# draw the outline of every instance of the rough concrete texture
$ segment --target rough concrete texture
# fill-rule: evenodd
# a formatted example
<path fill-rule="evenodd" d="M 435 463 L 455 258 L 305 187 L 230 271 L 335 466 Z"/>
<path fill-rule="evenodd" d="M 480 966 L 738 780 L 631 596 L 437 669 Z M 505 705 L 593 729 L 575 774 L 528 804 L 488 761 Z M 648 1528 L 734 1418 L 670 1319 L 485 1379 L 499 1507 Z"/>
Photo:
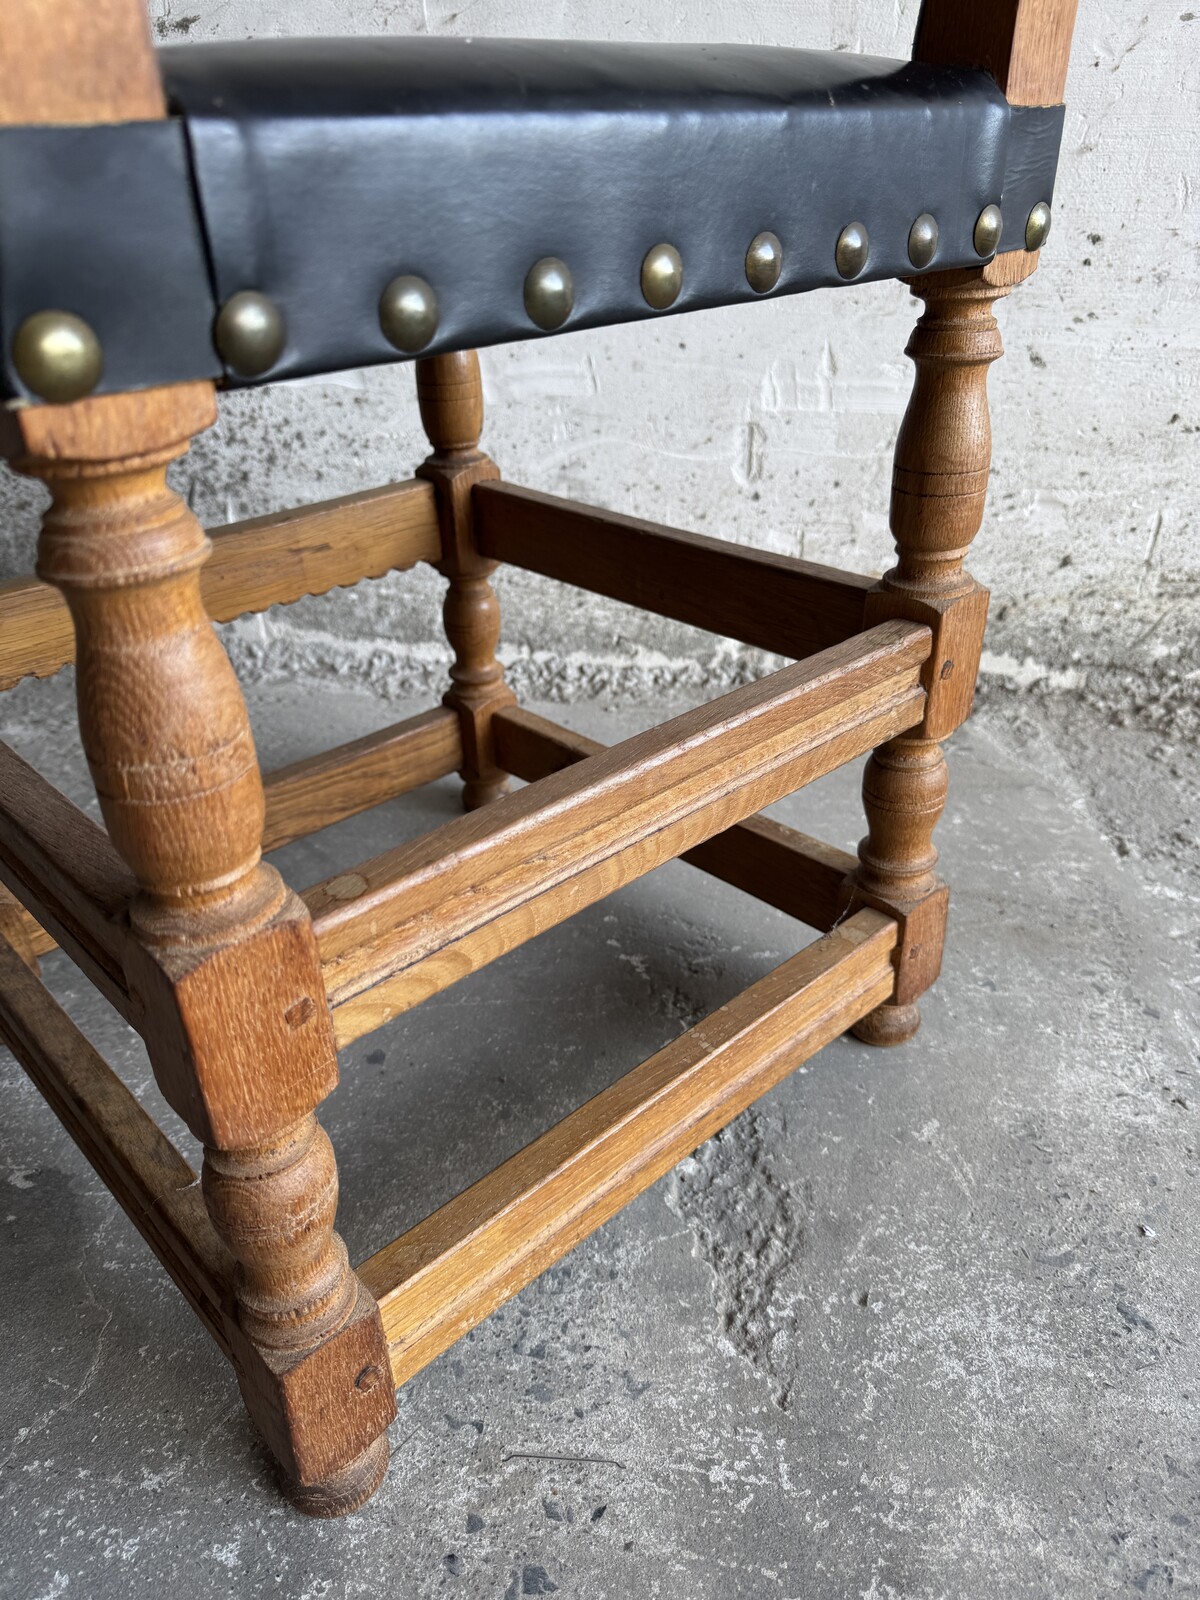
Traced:
<path fill-rule="evenodd" d="M 1193 703 L 1198 661 L 1194 616 L 1200 582 L 1200 410 L 1196 390 L 1200 229 L 1194 160 L 1200 131 L 1200 21 L 1184 0 L 1082 0 L 1067 92 L 1068 110 L 1054 228 L 1041 271 L 999 312 L 1009 356 L 994 368 L 995 470 L 988 517 L 972 565 L 995 592 L 988 670 L 1002 681 L 1073 689 L 1119 712 L 1148 707 L 1166 727 Z M 911 377 L 903 350 L 917 306 L 895 282 L 490 350 L 483 358 L 489 411 L 485 442 L 511 479 L 672 523 L 866 571 L 886 567 L 889 454 Z M 732 39 L 905 56 L 913 34 L 918 0 L 825 0 L 821 2 L 702 0 L 667 8 L 644 0 L 261 0 L 152 0 L 151 11 L 163 42 L 311 33 L 458 33 L 637 39 Z M 423 453 L 409 371 L 402 365 L 224 399 L 221 421 L 177 473 L 199 514 L 213 524 L 408 475 Z M 550 698 L 727 684 L 755 665 L 741 649 L 515 573 L 504 575 L 505 651 L 520 683 Z M 441 681 L 435 581 L 404 576 L 238 625 L 233 640 L 240 662 L 264 674 L 355 674 L 393 691 Z M 0 572 L 31 568 L 38 489 L 0 487 Z"/>
<path fill-rule="evenodd" d="M 953 740 L 951 805 L 940 835 L 955 902 L 947 967 L 914 1043 L 890 1053 L 839 1040 L 408 1385 L 401 1395 L 390 1476 L 370 1507 L 338 1524 L 311 1524 L 282 1504 L 220 1356 L 19 1069 L 3 1058 L 4 1279 L 0 1593 L 17 1598 L 272 1595 L 304 1600 L 363 1595 L 703 1600 L 1200 1594 L 1198 990 L 1200 867 L 1195 848 L 1196 749 L 1030 701 L 989 707 Z M 675 863 L 353 1046 L 324 1117 L 341 1157 L 341 1226 L 358 1260 L 791 952 L 805 937 L 794 923 Z M 381 724 L 399 711 L 359 691 L 299 684 L 255 686 L 251 711 L 268 765 Z M 294 847 L 281 859 L 298 885 L 457 813 L 451 779 Z M 1 731 L 82 802 L 88 797 L 64 678 L 13 692 Z M 139 1045 L 58 955 L 44 966 L 62 1001 L 167 1124 Z M 779 815 L 847 845 L 860 830 L 855 775 L 847 770 L 778 808 Z M 566 719 L 609 741 L 652 718 L 588 705 Z"/>

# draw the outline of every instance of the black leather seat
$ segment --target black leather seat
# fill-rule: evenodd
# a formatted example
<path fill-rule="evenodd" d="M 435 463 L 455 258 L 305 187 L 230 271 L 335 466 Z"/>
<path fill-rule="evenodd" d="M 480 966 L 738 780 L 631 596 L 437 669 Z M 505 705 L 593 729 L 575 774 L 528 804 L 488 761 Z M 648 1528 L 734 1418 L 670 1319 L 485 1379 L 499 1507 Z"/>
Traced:
<path fill-rule="evenodd" d="M 1012 108 L 986 73 L 825 52 L 736 45 L 637 45 L 433 38 L 350 38 L 180 46 L 158 52 L 175 123 L 107 129 L 34 130 L 43 197 L 85 161 L 93 175 L 60 207 L 9 200 L 5 171 L 30 192 L 29 151 L 7 169 L 0 149 L 0 248 L 6 329 L 39 304 L 73 305 L 96 328 L 107 354 L 103 389 L 219 374 L 210 332 L 216 308 L 246 290 L 268 297 L 284 319 L 283 349 L 255 382 L 399 358 L 380 326 L 380 293 L 395 276 L 416 275 L 436 296 L 437 323 L 421 354 L 541 335 L 524 301 L 525 276 L 539 258 L 555 257 L 570 270 L 574 298 L 563 331 L 661 314 L 646 301 L 638 273 L 648 250 L 667 243 L 678 252 L 683 284 L 669 308 L 674 313 L 757 298 L 745 272 L 749 242 L 767 230 L 783 247 L 777 294 L 845 282 L 834 255 L 841 230 L 855 222 L 866 231 L 865 259 L 851 276 L 863 280 L 910 274 L 909 230 L 920 213 L 937 218 L 935 269 L 980 264 L 974 229 L 983 208 L 999 204 L 1007 223 L 999 248 L 1019 247 L 1030 207 L 1050 200 L 1063 108 Z M 120 140 L 141 139 L 135 158 L 120 159 Z M 51 243 L 34 235 L 54 211 Z"/>

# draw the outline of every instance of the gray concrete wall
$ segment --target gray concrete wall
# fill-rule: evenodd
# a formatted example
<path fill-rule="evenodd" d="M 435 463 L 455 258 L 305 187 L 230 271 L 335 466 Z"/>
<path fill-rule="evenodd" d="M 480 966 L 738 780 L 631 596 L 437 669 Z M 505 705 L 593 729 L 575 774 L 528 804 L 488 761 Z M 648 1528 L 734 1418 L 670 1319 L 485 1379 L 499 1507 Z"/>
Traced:
<path fill-rule="evenodd" d="M 1197 149 L 1200 145 L 1200 18 L 1181 0 L 1083 0 L 1068 86 L 1068 112 L 1054 232 L 1040 272 L 999 311 L 1008 353 L 991 376 L 996 456 L 989 512 L 972 564 L 995 593 L 987 667 L 993 683 L 1064 690 L 1168 720 L 1196 696 L 1200 443 Z M 513 480 L 783 552 L 871 571 L 886 565 L 889 455 L 910 380 L 903 348 L 916 306 L 902 285 L 886 283 L 486 351 L 487 445 Z M 312 33 L 385 32 L 743 40 L 905 55 L 917 2 L 688 0 L 670 9 L 646 0 L 461 0 L 151 0 L 156 29 L 164 41 Z M 220 425 L 199 442 L 177 477 L 200 515 L 213 524 L 407 475 L 422 453 L 410 370 L 397 366 L 224 399 Z M 722 685 L 759 665 L 736 647 L 516 573 L 502 577 L 506 657 L 525 690 L 554 698 Z M 241 666 L 267 677 L 313 671 L 365 677 L 396 692 L 441 683 L 444 660 L 434 576 L 409 573 L 235 625 L 228 636 Z M 30 568 L 40 490 L 4 482 L 0 563 L 6 573 Z"/>

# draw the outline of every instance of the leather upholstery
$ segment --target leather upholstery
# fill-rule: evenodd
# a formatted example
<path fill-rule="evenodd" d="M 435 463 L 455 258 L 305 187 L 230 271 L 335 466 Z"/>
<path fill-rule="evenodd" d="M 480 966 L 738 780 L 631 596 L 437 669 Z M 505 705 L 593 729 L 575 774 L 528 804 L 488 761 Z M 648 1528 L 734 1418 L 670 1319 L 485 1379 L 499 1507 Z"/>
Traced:
<path fill-rule="evenodd" d="M 175 121 L 97 126 L 0 128 L 0 325 L 5 359 L 0 381 L 6 396 L 25 396 L 11 364 L 12 338 L 24 317 L 42 309 L 66 309 L 83 317 L 99 334 L 105 355 L 101 392 L 116 392 L 216 374 L 221 370 L 212 343 L 213 306 L 209 268 L 193 197 L 184 129 Z"/>
<path fill-rule="evenodd" d="M 193 190 L 159 153 L 128 189 L 110 175 L 75 197 L 70 218 L 51 230 L 8 225 L 12 195 L 2 151 L 14 130 L 0 130 L 0 276 L 6 353 L 19 317 L 49 304 L 76 310 L 95 325 L 106 350 L 105 389 L 219 372 L 210 337 L 200 351 L 195 331 L 231 293 L 254 288 L 278 302 L 289 333 L 282 359 L 261 381 L 400 359 L 378 327 L 381 289 L 399 273 L 423 276 L 438 294 L 441 324 L 427 352 L 543 336 L 523 308 L 524 275 L 540 256 L 561 256 L 574 276 L 575 308 L 563 331 L 658 315 L 642 299 L 638 272 L 648 248 L 665 240 L 681 252 L 685 283 L 671 313 L 759 298 L 744 278 L 746 247 L 764 229 L 782 239 L 785 265 L 775 295 L 840 284 L 833 251 L 842 227 L 865 222 L 871 247 L 862 280 L 911 275 L 907 233 L 919 212 L 935 214 L 941 235 L 932 270 L 980 263 L 971 238 L 981 208 L 999 200 L 1006 216 L 1001 249 L 1020 247 L 1030 206 L 1051 198 L 1063 108 L 1012 109 L 985 73 L 829 53 L 754 46 L 633 45 L 423 38 L 289 40 L 173 47 L 159 52 L 165 86 L 189 141 Z M 199 288 L 193 205 L 205 240 L 211 286 Z M 69 130 L 85 143 L 128 130 Z M 152 338 L 138 333 L 137 317 L 151 305 Z M 113 205 L 131 248 L 114 242 Z M 17 260 L 20 292 L 10 292 L 10 260 Z M 134 240 L 148 252 L 142 267 L 132 261 Z"/>

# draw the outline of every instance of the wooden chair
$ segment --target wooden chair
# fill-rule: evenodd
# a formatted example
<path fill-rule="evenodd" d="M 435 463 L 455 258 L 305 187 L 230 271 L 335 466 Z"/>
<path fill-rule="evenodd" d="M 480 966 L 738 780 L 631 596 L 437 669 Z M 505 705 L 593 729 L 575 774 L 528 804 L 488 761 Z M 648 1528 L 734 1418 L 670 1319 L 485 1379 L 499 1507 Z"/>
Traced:
<path fill-rule="evenodd" d="M 509 132 L 474 153 L 524 189 L 493 213 L 486 188 L 442 192 L 461 150 L 385 161 L 351 139 L 337 105 L 385 103 L 408 56 L 298 47 L 154 52 L 139 0 L 9 0 L 0 29 L 0 269 L 8 462 L 50 489 L 34 577 L 0 588 L 0 683 L 76 665 L 80 731 L 106 827 L 97 827 L 9 749 L 0 746 L 0 1033 L 232 1363 L 248 1407 L 303 1511 L 334 1516 L 363 1504 L 383 1478 L 396 1387 L 842 1030 L 881 1046 L 909 1039 L 940 966 L 947 902 L 931 837 L 947 795 L 942 742 L 970 712 L 988 596 L 962 565 L 983 513 L 990 444 L 985 372 L 1002 351 L 992 306 L 1035 269 L 1048 220 L 1074 0 L 924 1 L 911 67 L 786 51 L 678 52 L 421 42 L 420 84 L 404 91 L 498 110 Z M 916 382 L 896 447 L 891 513 L 897 564 L 878 582 L 507 486 L 482 452 L 479 364 L 464 345 L 761 297 L 854 278 L 912 276 Z M 674 856 L 793 915 L 819 938 L 355 1270 L 335 1229 L 336 1159 L 315 1113 L 338 1079 L 337 1049 Z M 425 561 L 446 577 L 445 626 L 455 657 L 444 703 L 422 715 L 279 772 L 260 773 L 240 688 L 211 624 Z M 214 381 L 238 384 L 384 359 L 412 353 L 431 454 L 413 480 L 205 533 L 164 474 L 215 416 Z M 518 707 L 495 655 L 501 620 L 489 576 L 504 561 L 792 657 L 794 664 L 608 750 Z M 836 151 L 836 178 L 805 213 L 794 199 L 724 228 L 719 191 L 696 239 L 638 234 L 650 182 L 635 101 L 704 134 L 706 115 L 742 118 L 712 149 L 794 137 Z M 466 816 L 297 893 L 261 857 L 289 841 L 458 770 Z M 201 1182 L 39 982 L 37 957 L 59 946 L 144 1039 L 162 1093 L 205 1147 Z M 525 108 L 559 116 L 564 147 L 591 94 L 612 124 L 611 198 L 593 262 L 550 248 L 558 167 L 529 169 Z M 447 285 L 429 265 L 430 220 L 405 190 L 410 258 L 343 249 L 364 170 L 415 184 L 428 164 L 438 227 L 482 229 L 486 244 Z M 869 752 L 863 791 L 868 830 L 856 859 L 757 813 L 814 778 Z M 674 202 L 696 175 L 695 149 L 659 131 Z M 768 79 L 776 104 L 795 82 L 794 122 L 769 124 L 753 97 Z M 766 178 L 782 195 L 798 163 L 781 159 Z M 426 115 L 420 138 L 440 139 L 446 123 Z"/>

